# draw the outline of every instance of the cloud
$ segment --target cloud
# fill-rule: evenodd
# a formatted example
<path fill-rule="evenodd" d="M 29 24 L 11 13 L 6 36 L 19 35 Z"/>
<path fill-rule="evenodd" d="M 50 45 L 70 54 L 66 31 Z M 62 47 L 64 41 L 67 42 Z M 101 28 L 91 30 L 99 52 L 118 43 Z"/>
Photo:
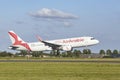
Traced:
<path fill-rule="evenodd" d="M 70 27 L 71 25 L 72 27 L 72 23 L 68 22 L 63 22 L 64 26 Z"/>
<path fill-rule="evenodd" d="M 43 18 L 41 19 L 49 19 L 47 20 L 52 19 L 65 20 L 69 20 L 78 19 L 79 17 L 75 15 L 68 13 L 55 9 L 52 9 L 44 8 L 40 10 L 39 11 L 30 13 L 29 15 L 35 18 L 39 19 Z"/>

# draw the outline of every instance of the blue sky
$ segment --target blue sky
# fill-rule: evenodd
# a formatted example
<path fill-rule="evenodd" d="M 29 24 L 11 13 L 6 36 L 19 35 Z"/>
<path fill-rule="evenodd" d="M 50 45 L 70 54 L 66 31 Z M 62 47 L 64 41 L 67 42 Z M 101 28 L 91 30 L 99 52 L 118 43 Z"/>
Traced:
<path fill-rule="evenodd" d="M 86 36 L 92 36 L 96 38 L 100 41 L 100 44 L 90 47 L 89 48 L 94 52 L 99 52 L 100 49 L 109 49 L 113 50 L 115 49 L 120 50 L 120 44 L 119 46 L 120 38 L 120 27 L 120 0 L 58 0 L 60 1 L 54 0 L 5 0 L 0 0 L 0 39 L 1 37 L 0 44 L 1 44 L 0 49 L 2 51 L 6 51 L 4 50 L 10 51 L 6 48 L 11 44 L 11 42 L 7 33 L 9 30 L 13 30 L 25 41 L 31 42 L 36 41 L 37 41 L 36 36 L 36 35 L 40 35 L 43 39 L 48 40 L 56 39 L 73 37 Z M 82 47 L 81 50 L 83 49 Z"/>

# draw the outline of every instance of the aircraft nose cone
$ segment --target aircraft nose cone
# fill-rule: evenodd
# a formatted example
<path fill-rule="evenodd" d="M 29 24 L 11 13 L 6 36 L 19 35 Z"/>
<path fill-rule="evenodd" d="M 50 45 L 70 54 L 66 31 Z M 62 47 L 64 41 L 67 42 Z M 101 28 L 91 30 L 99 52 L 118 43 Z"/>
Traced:
<path fill-rule="evenodd" d="M 99 42 L 99 40 L 96 40 L 96 44 L 100 43 Z"/>

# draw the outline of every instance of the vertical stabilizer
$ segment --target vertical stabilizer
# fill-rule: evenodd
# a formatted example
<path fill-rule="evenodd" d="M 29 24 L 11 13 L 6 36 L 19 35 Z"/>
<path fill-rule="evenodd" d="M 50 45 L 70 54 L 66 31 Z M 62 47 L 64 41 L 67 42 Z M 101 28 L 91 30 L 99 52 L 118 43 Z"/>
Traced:
<path fill-rule="evenodd" d="M 9 35 L 13 45 L 17 45 L 21 43 L 25 43 L 15 32 L 11 31 L 8 32 Z"/>
<path fill-rule="evenodd" d="M 13 47 L 14 46 L 19 45 L 19 48 L 22 47 L 26 48 L 28 51 L 31 51 L 31 49 L 28 44 L 28 43 L 23 41 L 15 32 L 11 31 L 8 32 L 8 33 L 12 42 Z"/>

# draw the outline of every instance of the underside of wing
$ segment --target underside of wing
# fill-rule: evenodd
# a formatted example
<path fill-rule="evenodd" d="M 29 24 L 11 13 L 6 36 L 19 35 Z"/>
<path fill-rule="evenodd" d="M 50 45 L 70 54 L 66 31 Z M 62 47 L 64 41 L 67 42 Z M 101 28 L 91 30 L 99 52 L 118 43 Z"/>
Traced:
<path fill-rule="evenodd" d="M 52 43 L 45 41 L 40 41 L 42 42 L 46 45 L 50 47 L 54 50 L 60 50 L 67 51 L 71 51 L 72 49 L 73 48 L 69 45 L 61 45 L 53 43 Z"/>
<path fill-rule="evenodd" d="M 60 46 L 61 48 L 61 45 L 56 44 L 45 41 L 40 41 L 42 42 L 46 45 L 50 47 L 52 47 L 52 49 L 59 49 Z"/>

